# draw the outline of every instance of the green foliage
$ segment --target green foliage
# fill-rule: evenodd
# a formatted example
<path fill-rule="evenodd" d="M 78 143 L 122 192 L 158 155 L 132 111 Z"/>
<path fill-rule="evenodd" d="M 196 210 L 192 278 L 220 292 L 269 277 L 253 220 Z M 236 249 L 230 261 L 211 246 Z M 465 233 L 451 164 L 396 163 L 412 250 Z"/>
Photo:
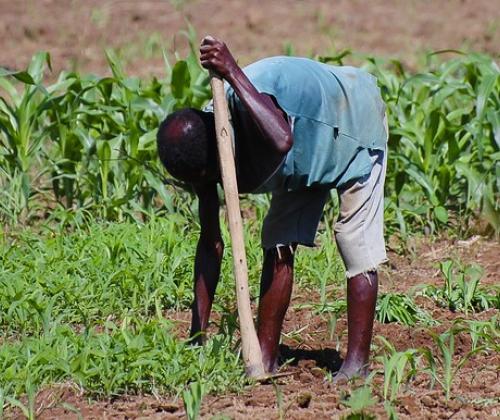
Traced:
<path fill-rule="evenodd" d="M 241 388 L 244 384 L 244 373 L 231 335 L 216 336 L 203 348 L 189 346 L 175 338 L 171 322 L 165 321 L 165 308 L 188 308 L 192 298 L 192 262 L 197 232 L 187 232 L 187 223 L 180 218 L 170 217 L 166 219 L 152 219 L 146 226 L 135 223 L 84 223 L 70 233 L 43 227 L 39 234 L 29 230 L 0 237 L 0 359 L 2 399 L 10 405 L 20 406 L 19 396 L 28 392 L 36 393 L 41 385 L 71 380 L 92 395 L 101 396 L 135 392 L 164 392 L 176 394 L 186 382 L 198 381 L 206 392 Z M 218 298 L 223 301 L 229 296 L 223 290 L 232 291 L 233 287 L 223 286 Z M 224 265 L 223 279 L 231 279 Z M 180 234 L 186 241 L 177 241 Z"/>
<path fill-rule="evenodd" d="M 459 328 L 452 328 L 439 335 L 432 330 L 428 330 L 429 335 L 431 336 L 437 348 L 437 352 L 433 353 L 430 348 L 426 347 L 420 350 L 428 364 L 426 370 L 431 377 L 432 383 L 438 382 L 445 392 L 446 399 L 448 400 L 450 395 L 452 383 L 457 373 L 470 358 L 475 353 L 483 349 L 477 349 L 468 353 L 457 361 L 454 360 L 455 350 L 455 336 L 462 330 Z M 438 371 L 437 367 L 441 367 L 441 376 Z"/>
<path fill-rule="evenodd" d="M 3 373 L 0 379 L 0 386 L 7 395 L 17 396 L 27 391 L 30 385 L 38 387 L 46 383 L 72 381 L 95 395 L 110 395 L 143 392 L 166 392 L 175 394 L 187 381 L 199 381 L 211 391 L 241 386 L 244 382 L 244 374 L 237 355 L 232 352 L 227 337 L 215 337 L 203 348 L 192 347 L 176 339 L 171 331 L 171 323 L 161 320 L 142 321 L 137 318 L 128 317 L 118 323 L 107 320 L 101 333 L 94 328 L 85 329 L 78 333 L 66 325 L 56 325 L 50 332 L 4 344 L 0 348 L 0 364 Z"/>
<path fill-rule="evenodd" d="M 201 404 L 204 393 L 204 389 L 203 385 L 199 382 L 193 382 L 195 383 L 190 383 L 187 389 L 183 390 L 182 395 L 184 405 L 186 413 L 188 420 L 195 420 L 199 417 L 199 413 L 201 408 Z"/>
<path fill-rule="evenodd" d="M 376 418 L 371 414 L 365 412 L 366 409 L 377 403 L 376 399 L 372 396 L 372 392 L 370 386 L 366 385 L 352 391 L 351 395 L 345 396 L 342 400 L 342 404 L 343 404 L 351 409 L 351 413 L 342 418 L 348 420 L 370 420 Z"/>
<path fill-rule="evenodd" d="M 160 196 L 165 207 L 171 212 L 187 198 L 185 194 L 174 194 L 165 187 L 156 152 L 156 130 L 161 120 L 172 110 L 187 106 L 199 107 L 210 98 L 207 74 L 198 63 L 191 39 L 191 53 L 186 60 L 179 60 L 171 71 L 167 62 L 167 77 L 163 80 L 153 79 L 147 82 L 127 76 L 113 52 L 107 51 L 108 64 L 112 72 L 112 77 L 83 76 L 73 72 L 62 72 L 54 84 L 43 86 L 43 66 L 50 63 L 48 54 L 37 54 L 27 71 L 14 73 L 5 71 L 0 72 L 0 165 L 3 169 L 0 179 L 20 177 L 22 187 L 18 192 L 24 199 L 12 199 L 12 211 L 8 207 L 1 215 L 19 214 L 18 205 L 28 207 L 35 183 L 41 184 L 41 190 L 51 189 L 57 201 L 69 209 L 76 207 L 88 209 L 102 217 L 113 220 L 147 214 L 159 206 L 153 200 Z M 23 92 L 19 93 L 13 79 L 24 84 Z"/>
<path fill-rule="evenodd" d="M 384 377 L 383 396 L 385 400 L 394 401 L 397 397 L 401 385 L 408 382 L 417 372 L 417 366 L 419 359 L 419 351 L 415 349 L 408 349 L 404 351 L 398 352 L 391 343 L 389 343 L 383 336 L 378 336 L 378 339 L 381 340 L 386 350 L 377 358 L 383 363 Z"/>
<path fill-rule="evenodd" d="M 475 351 L 480 347 L 491 350 L 496 352 L 500 352 L 500 322 L 497 314 L 487 321 L 471 320 L 466 320 L 463 329 L 469 333 L 472 343 L 472 350 Z"/>
<path fill-rule="evenodd" d="M 191 26 L 184 34 L 190 46 L 188 57 L 182 59 L 176 55 L 172 66 L 165 55 L 166 74 L 164 78 L 145 81 L 126 75 L 118 58 L 112 51 L 106 51 L 112 77 L 100 77 L 62 71 L 56 82 L 49 85 L 44 84 L 44 69 L 50 66 L 50 57 L 45 52 L 35 55 L 31 64 L 25 71 L 0 70 L 0 184 L 6 184 L 13 178 L 19 187 L 10 191 L 0 210 L 0 218 L 15 223 L 21 213 L 42 196 L 54 198 L 68 210 L 83 208 L 100 217 L 112 220 L 146 217 L 160 208 L 173 212 L 190 204 L 191 198 L 167 185 L 156 155 L 155 135 L 160 121 L 173 110 L 189 106 L 199 108 L 211 97 L 207 73 L 198 63 L 195 31 Z M 376 76 L 387 104 L 390 130 L 386 214 L 389 234 L 398 231 L 404 240 L 412 230 L 426 226 L 432 230 L 454 224 L 462 232 L 468 221 L 479 214 L 497 231 L 500 226 L 500 149 L 500 80 L 498 67 L 490 57 L 477 54 L 462 55 L 447 61 L 440 61 L 434 53 L 421 73 L 408 74 L 401 63 L 392 60 L 389 66 L 375 58 L 367 58 L 365 68 Z M 341 63 L 349 51 L 319 58 L 325 62 Z"/>
<path fill-rule="evenodd" d="M 89 325 L 100 320 L 125 314 L 148 317 L 158 315 L 165 308 L 187 307 L 191 300 L 192 261 L 196 238 L 196 230 L 187 230 L 187 224 L 173 217 L 163 220 L 151 220 L 148 225 L 125 224 L 98 224 L 94 222 L 69 235 L 61 231 L 46 230 L 41 236 L 27 230 L 5 240 L 0 247 L 0 323 L 4 333 L 30 333 L 50 330 L 52 325 L 61 322 Z M 185 236 L 185 241 L 177 241 L 179 233 Z"/>
<path fill-rule="evenodd" d="M 382 294 L 378 297 L 376 311 L 376 319 L 380 322 L 384 323 L 397 322 L 405 325 L 412 326 L 419 322 L 423 322 L 427 323 L 432 322 L 432 319 L 427 312 L 417 306 L 410 296 L 396 293 L 385 293 L 387 294 Z"/>
<path fill-rule="evenodd" d="M 500 308 L 499 294 L 498 289 L 495 295 L 489 294 L 478 286 L 484 270 L 476 264 L 467 265 L 465 267 L 450 260 L 440 262 L 440 271 L 444 278 L 444 283 L 442 288 L 431 285 L 425 287 L 422 292 L 426 296 L 433 298 L 439 304 L 444 307 L 448 307 L 451 311 L 462 311 L 468 314 L 469 310 L 476 311 L 486 310 L 490 308 Z"/>
<path fill-rule="evenodd" d="M 246 383 L 238 356 L 230 250 L 227 246 L 214 309 L 220 312 L 219 333 L 203 348 L 191 346 L 175 338 L 173 323 L 165 320 L 165 310 L 188 309 L 192 299 L 193 256 L 199 227 L 193 222 L 196 199 L 163 177 L 156 151 L 156 131 L 160 121 L 171 111 L 188 106 L 201 108 L 210 97 L 207 74 L 198 64 L 194 30 L 184 33 L 190 44 L 189 54 L 171 64 L 165 55 L 165 77 L 146 81 L 128 76 L 114 52 L 106 53 L 111 74 L 108 78 L 63 71 L 53 83 L 44 82 L 44 71 L 51 66 L 48 53 L 36 53 L 26 71 L 0 70 L 0 224 L 0 413 L 1 419 L 5 406 L 18 407 L 27 418 L 35 418 L 35 394 L 42 385 L 65 381 L 73 382 L 95 397 L 127 393 L 162 392 L 182 396 L 188 418 L 197 418 L 205 393 L 241 389 Z M 433 230 L 453 226 L 465 233 L 469 222 L 479 214 L 495 229 L 499 230 L 500 146 L 499 70 L 490 57 L 470 53 L 444 62 L 433 55 L 421 73 L 409 74 L 396 60 L 388 67 L 378 59 L 368 58 L 365 67 L 377 76 L 388 110 L 390 129 L 386 216 L 389 233 L 399 232 L 402 237 L 425 226 Z M 423 360 L 431 379 L 441 385 L 448 398 L 455 373 L 476 351 L 499 351 L 498 317 L 486 321 L 466 320 L 456 329 L 440 335 L 430 332 L 437 351 L 428 348 L 398 352 L 386 342 L 386 352 L 379 357 L 385 371 L 383 395 L 389 417 L 396 416 L 391 404 Z M 320 226 L 321 250 L 301 250 L 296 257 L 295 273 L 300 292 L 320 297 L 317 302 L 301 304 L 329 317 L 330 340 L 335 336 L 336 316 L 347 308 L 339 290 L 344 283 L 344 272 L 331 229 L 335 204 L 325 208 L 326 227 Z M 461 267 L 447 261 L 440 264 L 444 279 L 443 288 L 428 287 L 422 292 L 448 308 L 466 312 L 499 307 L 499 294 L 493 295 L 478 287 L 482 271 L 475 266 Z M 256 213 L 245 225 L 251 294 L 257 295 L 262 255 L 257 237 L 269 200 L 265 195 L 243 199 L 243 207 Z M 377 304 L 377 320 L 411 325 L 431 319 L 406 295 L 384 294 Z M 352 411 L 348 418 L 372 418 L 365 410 L 376 402 L 366 385 L 342 400 Z M 455 335 L 466 330 L 471 335 L 472 351 L 454 364 Z M 321 57 L 323 62 L 342 63 L 349 50 L 338 55 Z M 282 390 L 276 388 L 279 416 L 286 416 Z M 37 231 L 12 227 L 25 222 L 35 225 Z M 300 330 L 289 334 L 289 338 L 300 339 Z M 228 233 L 223 226 L 223 235 L 227 243 Z"/>
<path fill-rule="evenodd" d="M 440 226 L 446 226 L 458 218 L 459 227 L 475 213 L 480 212 L 495 230 L 499 232 L 500 186 L 500 71 L 491 57 L 478 54 L 461 55 L 457 58 L 442 62 L 438 61 L 438 54 L 429 55 L 428 67 L 421 73 L 408 75 L 400 62 L 391 61 L 393 68 L 388 70 L 382 62 L 375 58 L 369 58 L 367 67 L 377 78 L 388 109 L 390 133 L 389 146 L 389 157 L 386 187 L 388 202 L 386 214 L 393 230 L 398 229 L 404 239 L 414 223 L 427 226 L 433 230 Z"/>

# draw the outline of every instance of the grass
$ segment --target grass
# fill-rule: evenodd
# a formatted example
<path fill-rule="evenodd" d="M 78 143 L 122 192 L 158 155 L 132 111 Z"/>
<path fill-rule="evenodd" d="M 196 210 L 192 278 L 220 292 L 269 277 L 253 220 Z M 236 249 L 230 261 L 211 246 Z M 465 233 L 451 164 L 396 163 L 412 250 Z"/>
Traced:
<path fill-rule="evenodd" d="M 37 229 L 27 228 L 3 232 L 0 241 L 0 368 L 3 374 L 0 380 L 0 388 L 6 402 L 12 405 L 20 396 L 37 390 L 44 385 L 69 381 L 96 397 L 137 393 L 166 393 L 181 396 L 191 416 L 198 412 L 201 399 L 207 393 L 240 390 L 247 385 L 238 355 L 230 251 L 227 247 L 214 309 L 221 314 L 216 326 L 218 331 L 204 348 L 191 347 L 177 337 L 176 326 L 165 314 L 165 309 L 188 311 L 192 298 L 193 256 L 199 228 L 197 224 L 179 215 L 153 216 L 148 223 L 99 221 L 91 218 L 65 223 L 43 222 Z M 320 249 L 301 249 L 296 255 L 296 295 L 303 295 L 301 307 L 311 309 L 327 319 L 330 340 L 335 338 L 337 316 L 345 312 L 344 274 L 335 248 L 330 228 L 322 228 L 317 242 L 324 244 Z M 414 374 L 417 364 L 426 359 L 425 369 L 448 395 L 458 367 L 453 367 L 454 339 L 456 331 L 439 335 L 429 329 L 430 339 L 436 343 L 436 349 L 397 351 L 387 341 L 380 356 L 385 372 L 383 397 L 389 401 L 395 401 L 403 383 Z M 377 320 L 411 326 L 417 324 L 432 325 L 432 319 L 408 295 L 386 294 L 381 296 L 377 310 Z M 464 320 L 460 328 L 471 336 L 472 352 L 460 360 L 460 366 L 479 351 L 492 351 L 497 348 L 498 322 L 495 318 L 489 321 Z M 259 244 L 259 224 L 264 212 L 259 212 L 245 224 L 252 296 L 257 297 L 262 253 Z M 301 340 L 301 331 L 287 333 L 288 339 Z M 223 236 L 228 243 L 228 233 L 223 227 Z M 250 207 L 256 203 L 244 202 L 244 207 Z M 472 294 L 467 302 L 475 302 Z M 446 282 L 447 271 L 442 272 Z"/>
<path fill-rule="evenodd" d="M 90 222 L 84 227 L 69 233 L 44 227 L 37 233 L 27 230 L 1 238 L 0 309 L 2 332 L 0 339 L 0 387 L 5 395 L 16 397 L 26 392 L 30 387 L 70 380 L 94 395 L 113 395 L 135 392 L 165 392 L 177 394 L 186 382 L 199 381 L 209 391 L 242 387 L 245 382 L 232 336 L 215 336 L 205 348 L 190 347 L 176 337 L 173 323 L 165 319 L 164 309 L 187 309 L 191 301 L 192 255 L 196 231 L 189 234 L 184 223 L 173 217 L 153 221 L 145 225 L 130 223 L 117 224 Z M 219 300 L 232 299 L 232 293 L 221 292 Z M 179 233 L 188 240 L 178 242 Z"/>
<path fill-rule="evenodd" d="M 33 387 L 64 381 L 73 381 L 94 396 L 106 396 L 133 392 L 159 392 L 178 393 L 184 383 L 200 380 L 205 392 L 244 386 L 238 354 L 232 350 L 236 344 L 234 310 L 234 286 L 232 282 L 230 249 L 226 250 L 221 279 L 214 307 L 222 315 L 218 327 L 222 335 L 216 335 L 208 346 L 202 349 L 189 347 L 175 337 L 174 324 L 165 319 L 165 309 L 188 310 L 192 299 L 193 256 L 199 227 L 180 216 L 170 215 L 166 217 L 154 217 L 146 224 L 131 222 L 116 223 L 87 219 L 71 224 L 71 230 L 60 223 L 42 223 L 37 230 L 29 228 L 3 232 L 0 241 L 0 367 L 4 373 L 0 381 L 0 388 L 8 397 L 17 397 Z M 304 291 L 313 287 L 318 271 L 322 270 L 334 281 L 338 272 L 339 259 L 330 248 L 322 252 L 310 250 L 298 253 L 297 268 L 300 275 L 297 283 Z M 262 255 L 258 239 L 258 220 L 245 224 L 252 294 L 257 297 Z M 331 240 L 329 232 L 323 232 L 320 240 Z M 228 243 L 228 233 L 223 229 L 223 235 Z"/>

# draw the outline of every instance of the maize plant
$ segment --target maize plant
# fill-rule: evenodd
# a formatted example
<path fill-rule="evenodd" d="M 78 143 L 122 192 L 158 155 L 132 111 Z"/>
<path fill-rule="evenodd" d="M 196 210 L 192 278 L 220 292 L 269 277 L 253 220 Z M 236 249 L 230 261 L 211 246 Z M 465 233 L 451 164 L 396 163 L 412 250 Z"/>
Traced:
<path fill-rule="evenodd" d="M 459 224 L 473 213 L 480 213 L 497 232 L 500 228 L 500 71 L 491 57 L 477 54 L 462 55 L 458 58 L 440 63 L 436 61 L 436 54 L 430 56 L 427 71 L 413 75 L 407 73 L 399 62 L 393 61 L 395 71 L 387 71 L 378 59 L 370 58 L 367 69 L 377 76 L 387 107 L 390 128 L 388 173 L 386 183 L 386 194 L 389 199 L 387 213 L 391 222 L 397 226 L 404 237 L 408 231 L 408 225 L 415 222 L 433 229 L 451 222 L 450 214 L 454 215 L 454 223 Z"/>

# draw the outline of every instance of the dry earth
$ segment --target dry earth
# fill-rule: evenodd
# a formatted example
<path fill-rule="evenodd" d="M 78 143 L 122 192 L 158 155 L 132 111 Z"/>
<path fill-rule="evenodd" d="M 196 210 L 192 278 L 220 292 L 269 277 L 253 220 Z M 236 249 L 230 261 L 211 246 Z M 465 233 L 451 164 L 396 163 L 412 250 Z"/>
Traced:
<path fill-rule="evenodd" d="M 110 47 L 118 49 L 128 64 L 129 73 L 138 75 L 163 74 L 162 56 L 157 46 L 162 45 L 169 50 L 186 46 L 183 38 L 173 36 L 185 26 L 185 17 L 191 22 L 199 35 L 211 34 L 225 39 L 243 65 L 262 56 L 281 54 L 285 43 L 291 43 L 297 55 L 324 54 L 349 48 L 357 52 L 400 58 L 412 64 L 415 60 L 417 52 L 452 48 L 500 53 L 500 8 L 495 0 L 369 0 L 306 1 L 294 0 L 267 1 L 221 0 L 82 0 L 0 0 L 0 37 L 3 41 L 0 65 L 12 68 L 24 68 L 33 53 L 39 50 L 49 50 L 53 59 L 54 71 L 76 67 L 80 70 L 101 73 L 107 69 L 103 49 Z"/>

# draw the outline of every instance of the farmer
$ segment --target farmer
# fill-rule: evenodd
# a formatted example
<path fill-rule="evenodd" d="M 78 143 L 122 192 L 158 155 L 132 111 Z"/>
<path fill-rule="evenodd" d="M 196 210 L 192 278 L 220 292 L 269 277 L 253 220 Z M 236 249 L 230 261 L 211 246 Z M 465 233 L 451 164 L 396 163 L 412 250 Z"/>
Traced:
<path fill-rule="evenodd" d="M 200 60 L 203 67 L 221 76 L 229 85 L 226 93 L 232 121 L 238 186 L 241 193 L 272 193 L 270 209 L 263 223 L 262 240 L 264 256 L 258 313 L 258 336 L 267 372 L 276 371 L 281 328 L 292 295 L 294 252 L 298 244 L 313 246 L 315 235 L 330 189 L 337 189 L 340 202 L 340 213 L 334 228 L 337 245 L 347 271 L 348 344 L 346 356 L 336 378 L 348 378 L 367 375 L 378 283 L 376 267 L 386 259 L 383 231 L 383 194 L 386 160 L 387 130 L 384 123 L 385 109 L 374 77 L 354 67 L 335 67 L 304 58 L 280 57 L 266 58 L 241 69 L 224 43 L 207 36 L 200 45 Z M 220 180 L 218 165 L 213 111 L 209 107 L 203 111 L 187 108 L 173 113 L 160 124 L 157 137 L 159 156 L 166 169 L 175 177 L 192 185 L 199 199 L 199 212 L 201 231 L 195 258 L 194 301 L 192 307 L 191 336 L 200 342 L 208 324 L 212 303 L 219 278 L 223 248 L 219 223 L 219 203 L 216 185 Z"/>

